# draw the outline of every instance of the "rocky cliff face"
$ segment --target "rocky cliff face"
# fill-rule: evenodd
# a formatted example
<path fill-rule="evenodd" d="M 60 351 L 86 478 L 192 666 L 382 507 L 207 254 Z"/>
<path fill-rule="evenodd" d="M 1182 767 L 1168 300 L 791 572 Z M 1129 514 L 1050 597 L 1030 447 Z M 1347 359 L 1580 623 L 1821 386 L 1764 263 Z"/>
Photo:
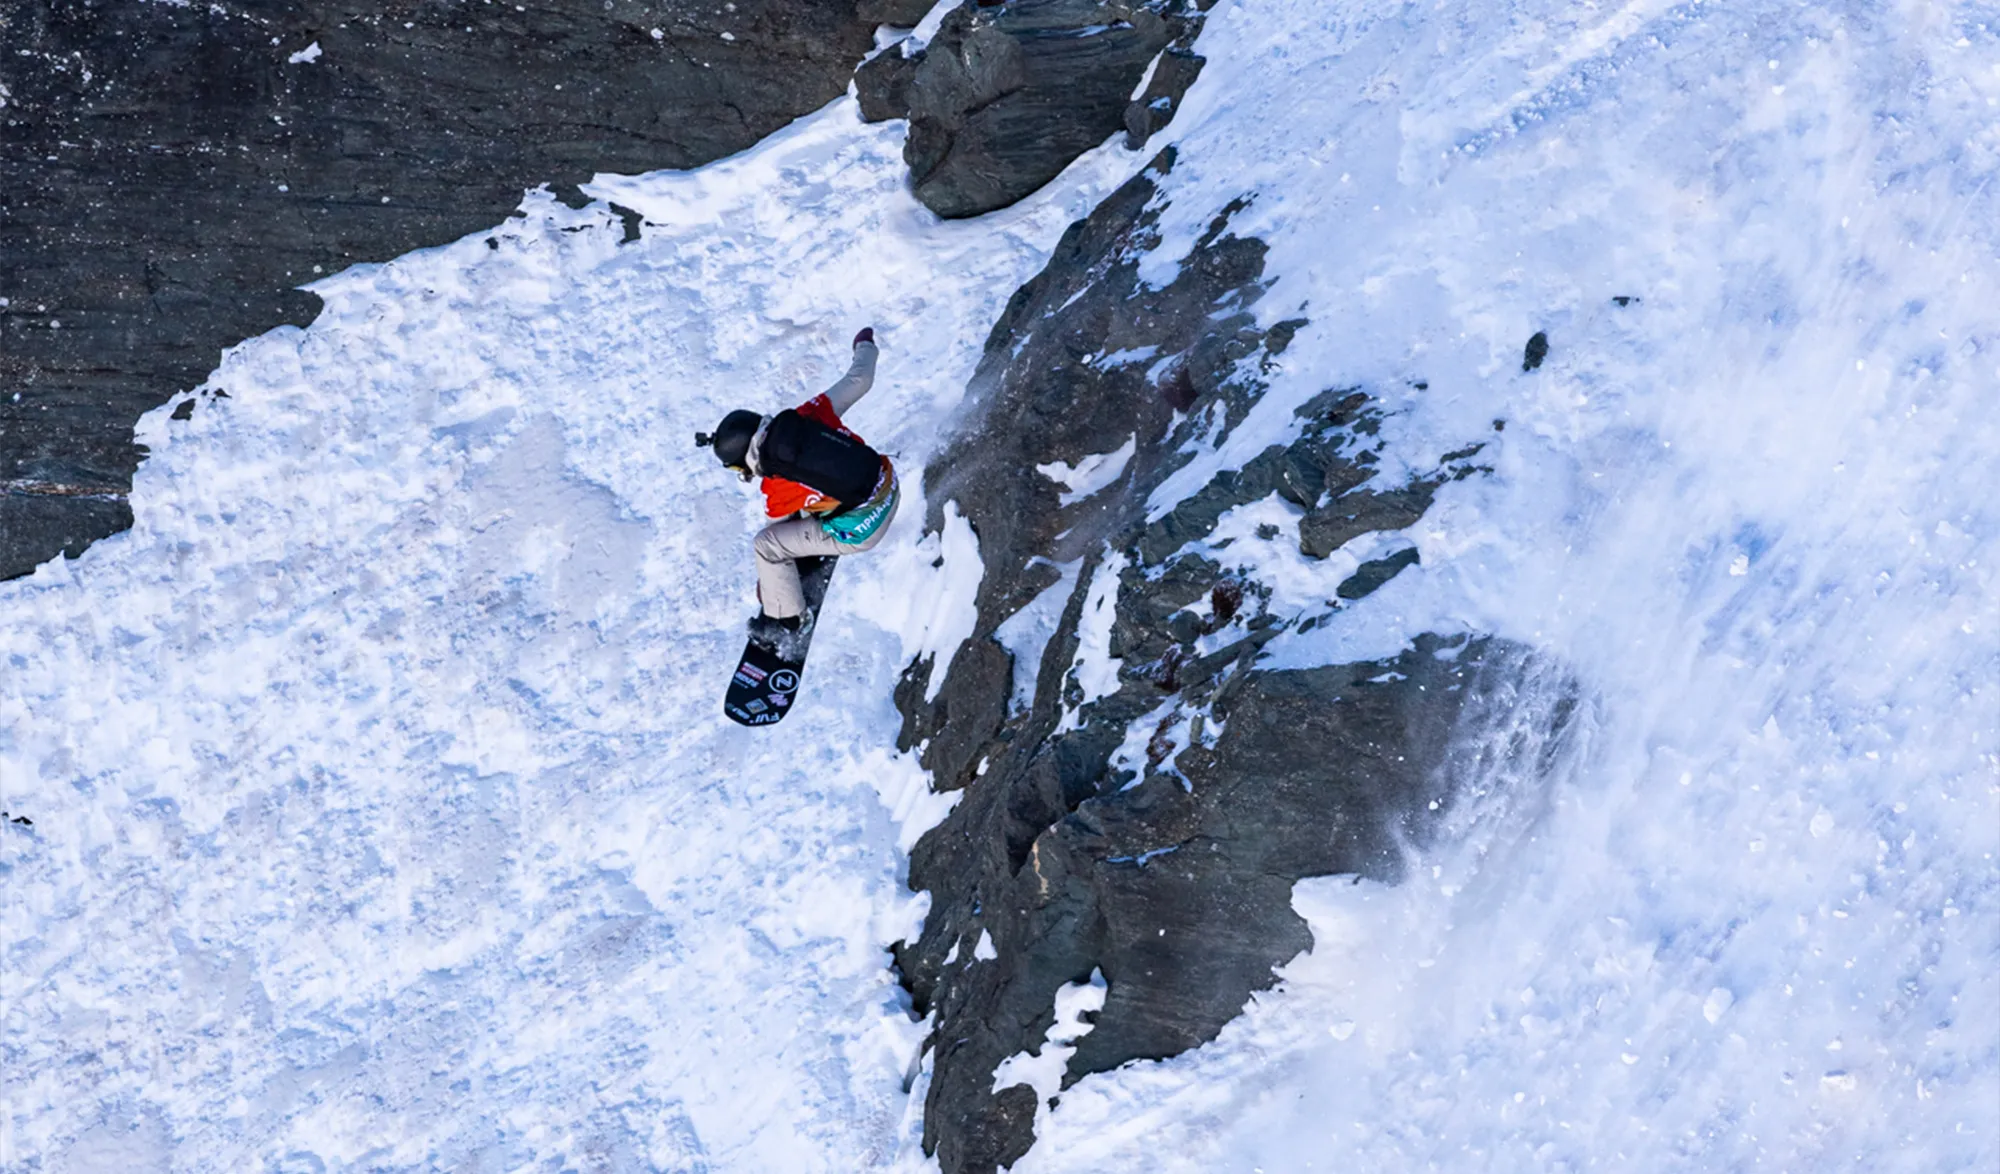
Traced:
<path fill-rule="evenodd" d="M 1168 121 L 1202 65 L 1192 48 L 1211 0 L 991 0 L 965 4 L 949 13 L 926 46 L 906 42 L 872 58 L 856 75 L 864 117 L 872 121 L 904 117 L 910 121 L 905 153 L 917 198 L 944 218 L 974 216 L 1011 204 L 1051 179 L 1082 154 L 1124 128 L 1134 150 Z"/>
<path fill-rule="evenodd" d="M 840 96 L 870 44 L 882 4 L 755 0 L 693 6 L 665 0 L 525 0 L 495 5 L 393 0 L 178 4 L 26 0 L 0 7 L 0 281 L 0 579 L 131 524 L 125 498 L 140 452 L 130 434 L 138 416 L 207 376 L 223 348 L 280 324 L 310 321 L 318 299 L 292 288 L 349 265 L 452 240 L 506 218 L 526 189 L 546 182 L 561 192 L 596 173 L 694 166 L 746 148 L 781 125 Z"/>
<path fill-rule="evenodd" d="M 1418 561 L 1412 543 L 1330 580 L 1324 605 L 1296 615 L 1272 610 L 1253 547 L 1282 544 L 1319 559 L 1361 534 L 1409 528 L 1447 480 L 1478 474 L 1478 442 L 1410 464 L 1430 470 L 1400 484 L 1377 480 L 1380 411 L 1368 389 L 1333 384 L 1298 408 L 1286 437 L 1235 468 L 1188 480 L 1258 403 L 1303 318 L 1261 327 L 1253 309 L 1267 286 L 1265 246 L 1229 230 L 1243 199 L 1221 209 L 1163 288 L 1141 281 L 1138 262 L 1162 245 L 1155 222 L 1171 191 L 1171 151 L 1068 232 L 1046 270 L 1017 293 L 989 338 L 962 433 L 927 471 L 931 529 L 969 521 L 984 564 L 974 636 L 944 666 L 912 663 L 899 690 L 904 747 L 917 750 L 939 789 L 964 789 L 967 797 L 913 851 L 910 883 L 934 897 L 922 936 L 895 949 L 918 1012 L 935 1016 L 926 1139 L 950 1174 L 995 1171 L 1027 1151 L 1042 1094 L 1023 1082 L 994 1091 L 996 1070 L 1011 1056 L 1041 1050 L 1061 988 L 1095 979 L 1107 986 L 1103 1006 L 1067 1061 L 1062 1084 L 1137 1059 L 1167 1057 L 1212 1039 L 1281 964 L 1312 944 L 1289 899 L 1298 878 L 1343 873 L 1393 882 L 1455 803 L 1453 753 L 1461 728 L 1507 708 L 1529 651 L 1489 637 L 1425 635 L 1388 661 L 1278 670 L 1259 665 L 1272 642 L 1310 629 Z M 1535 717 L 1546 728 L 1568 721 L 1561 706 Z"/>

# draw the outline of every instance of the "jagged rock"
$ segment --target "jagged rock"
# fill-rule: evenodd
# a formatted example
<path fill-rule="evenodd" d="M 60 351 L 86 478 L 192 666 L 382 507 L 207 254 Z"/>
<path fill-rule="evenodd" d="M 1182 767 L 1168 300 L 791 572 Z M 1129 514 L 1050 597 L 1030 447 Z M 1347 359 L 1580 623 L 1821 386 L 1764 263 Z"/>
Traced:
<path fill-rule="evenodd" d="M 910 103 L 910 87 L 922 62 L 922 55 L 905 56 L 899 45 L 892 45 L 862 64 L 854 74 L 855 91 L 863 120 L 872 123 L 907 117 Z"/>
<path fill-rule="evenodd" d="M 1151 137 L 1170 122 L 1187 91 L 1198 77 L 1205 61 L 1182 42 L 1191 43 L 1198 26 L 1194 26 L 1161 55 L 1144 92 L 1127 106 L 1124 123 L 1127 133 L 1126 145 L 1133 150 L 1141 149 Z"/>
<path fill-rule="evenodd" d="M 1354 538 L 1369 532 L 1403 529 L 1415 523 L 1428 510 L 1441 479 L 1419 479 L 1401 488 L 1376 492 L 1358 490 L 1344 494 L 1323 508 L 1316 508 L 1300 521 L 1300 550 L 1310 557 L 1324 558 Z"/>
<path fill-rule="evenodd" d="M 1044 1039 L 1057 989 L 1102 970 L 1108 1000 L 1070 1062 L 1064 1082 L 1137 1058 L 1169 1056 L 1209 1039 L 1311 939 L 1290 906 L 1291 884 L 1305 876 L 1344 872 L 1395 880 L 1405 844 L 1419 842 L 1450 804 L 1449 746 L 1469 700 L 1501 695 L 1525 659 L 1521 649 L 1491 639 L 1424 637 L 1390 661 L 1273 672 L 1257 663 L 1268 645 L 1323 618 L 1273 615 L 1270 591 L 1211 537 L 1229 509 L 1276 497 L 1298 512 L 1300 545 L 1412 524 L 1445 482 L 1476 470 L 1477 443 L 1438 459 L 1435 470 L 1400 486 L 1378 485 L 1381 411 L 1364 389 L 1335 385 L 1296 408 L 1293 437 L 1208 480 L 1150 523 L 1145 503 L 1167 477 L 1208 452 L 1248 415 L 1304 319 L 1260 327 L 1252 310 L 1266 291 L 1265 245 L 1229 231 L 1248 198 L 1221 208 L 1163 289 L 1139 281 L 1138 262 L 1161 243 L 1155 226 L 1175 161 L 1170 149 L 1065 234 L 1047 267 L 1014 294 L 989 336 L 962 431 L 926 469 L 930 528 L 941 528 L 948 500 L 975 529 L 984 566 L 975 629 L 938 682 L 928 660 L 912 666 L 898 692 L 906 748 L 919 745 L 938 789 L 963 789 L 964 799 L 912 852 L 909 882 L 933 897 L 922 935 L 893 949 L 917 1013 L 935 1015 L 924 1139 L 949 1174 L 984 1174 L 1010 1164 L 1032 1144 L 1033 1098 L 1023 1086 L 994 1091 L 995 1066 Z M 1108 652 L 1120 662 L 1111 692 L 1086 699 L 1073 674 L 1082 609 L 1098 575 L 1116 573 Z M 1036 682 L 1028 708 L 1010 710 L 1012 656 L 996 637 L 1010 617 L 1058 582 L 1072 583 L 1047 646 L 1020 649 Z M 1035 470 L 1124 449 L 1133 454 L 1111 483 L 1065 506 L 1056 483 Z M 1417 561 L 1413 546 L 1365 563 L 1332 593 L 1327 612 L 1370 593 Z M 981 935 L 990 935 L 999 957 L 974 962 Z M 1274 524 L 1257 541 L 1288 540 Z"/>
<path fill-rule="evenodd" d="M 1111 985 L 1106 1005 L 1069 1066 L 1070 1079 L 1142 1058 L 1161 1059 L 1206 1042 L 1240 1012 L 1251 993 L 1274 985 L 1273 967 L 1312 945 L 1310 935 L 1290 904 L 1291 885 L 1306 876 L 1350 874 L 1387 882 L 1402 878 L 1404 843 L 1423 843 L 1451 797 L 1437 770 L 1465 700 L 1487 686 L 1481 674 L 1507 650 L 1488 641 L 1451 643 L 1428 637 L 1392 661 L 1245 674 L 1241 687 L 1214 703 L 1212 714 L 1226 725 L 1212 747 L 1189 747 L 1173 761 L 1181 776 L 1157 772 L 1132 789 L 1086 800 L 1037 843 L 1034 866 L 1016 878 L 1031 903 L 1041 870 L 1088 877 L 1089 908 L 1063 911 L 1073 921 L 1101 926 L 1093 957 Z"/>
<path fill-rule="evenodd" d="M 1337 598 L 1354 601 L 1373 593 L 1407 567 L 1420 563 L 1420 553 L 1416 547 L 1409 547 L 1385 557 L 1364 562 L 1357 567 L 1355 572 L 1341 583 L 1336 590 Z"/>
<path fill-rule="evenodd" d="M 1004 722 L 1011 688 L 1011 658 L 1004 648 L 989 637 L 969 640 L 959 648 L 935 700 L 925 701 L 922 697 L 931 672 L 927 661 L 906 675 L 896 698 L 906 716 L 898 747 L 905 750 L 920 746 L 920 764 L 931 773 L 936 790 L 956 790 L 969 782 L 978 766 L 977 757 Z"/>
<path fill-rule="evenodd" d="M 882 53 L 856 76 L 866 119 L 910 118 L 905 154 L 917 199 L 943 217 L 967 217 L 1005 207 L 1045 184 L 1077 157 L 1125 127 L 1135 148 L 1168 119 L 1200 67 L 1191 49 L 1207 5 L 1184 0 L 1021 0 L 999 6 L 963 5 L 948 15 L 926 48 L 906 58 L 895 48 Z M 1157 58 L 1160 63 L 1139 102 L 1132 95 Z"/>
<path fill-rule="evenodd" d="M 0 459 L 0 579 L 26 573 L 41 561 L 131 525 L 125 498 L 140 452 L 131 439 L 137 417 L 206 377 L 224 348 L 282 323 L 309 323 L 319 300 L 290 288 L 348 265 L 448 241 L 505 219 L 526 189 L 547 182 L 561 190 L 598 172 L 694 166 L 735 152 L 843 93 L 853 67 L 870 48 L 874 21 L 849 5 L 763 0 L 691 8 L 661 0 L 380 6 L 319 0 L 181 5 L 22 0 L 1 7 L 0 113 Z M 881 1 L 868 7 L 897 19 L 918 5 Z"/>
<path fill-rule="evenodd" d="M 856 9 L 858 18 L 866 23 L 902 28 L 914 27 L 935 5 L 936 0 L 859 0 Z"/>

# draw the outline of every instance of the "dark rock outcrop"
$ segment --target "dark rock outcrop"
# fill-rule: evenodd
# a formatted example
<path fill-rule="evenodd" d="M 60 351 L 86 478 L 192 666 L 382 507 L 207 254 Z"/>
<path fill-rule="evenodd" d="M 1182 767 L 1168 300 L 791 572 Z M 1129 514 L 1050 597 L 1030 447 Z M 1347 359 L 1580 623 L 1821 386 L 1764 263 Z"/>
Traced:
<path fill-rule="evenodd" d="M 184 4 L 24 0 L 0 8 L 0 298 L 0 579 L 130 525 L 125 496 L 141 451 L 131 440 L 136 417 L 205 378 L 223 348 L 280 324 L 310 322 L 319 302 L 292 287 L 352 264 L 454 239 L 507 217 L 525 189 L 546 182 L 563 192 L 596 172 L 694 166 L 740 150 L 841 94 L 879 19 L 902 19 L 916 4 L 750 0 L 692 7 L 655 0 L 581 4 L 555 0 L 500 4 L 309 0 Z"/>
<path fill-rule="evenodd" d="M 1015 0 L 995 7 L 968 3 L 948 14 L 930 44 L 912 52 L 893 47 L 870 60 L 855 75 L 863 114 L 871 122 L 907 116 L 911 124 L 905 150 L 916 198 L 943 217 L 969 217 L 1007 206 L 1049 181 L 1071 162 L 1123 127 L 1134 150 L 1167 123 L 1203 64 L 1192 48 L 1211 0 Z"/>
<path fill-rule="evenodd" d="M 1545 360 L 1549 350 L 1549 342 L 1545 332 L 1537 331 L 1529 339 L 1524 348 L 1522 371 L 1529 372 L 1538 369 Z"/>
<path fill-rule="evenodd" d="M 936 0 L 859 0 L 856 13 L 860 19 L 871 24 L 903 28 L 913 27 L 935 6 Z"/>
<path fill-rule="evenodd" d="M 854 78 L 856 95 L 863 120 L 870 123 L 908 117 L 910 102 L 910 86 L 924 60 L 922 53 L 906 56 L 898 44 L 871 57 L 857 69 Z"/>
<path fill-rule="evenodd" d="M 1023 1085 L 993 1090 L 995 1068 L 1007 1057 L 1042 1046 L 1059 988 L 1102 971 L 1108 998 L 1070 1060 L 1064 1083 L 1139 1058 L 1165 1058 L 1211 1039 L 1311 936 L 1289 904 L 1292 885 L 1307 875 L 1352 874 L 1390 881 L 1454 806 L 1450 749 L 1460 724 L 1503 703 L 1527 653 L 1494 638 L 1424 636 L 1390 660 L 1275 671 L 1258 663 L 1272 642 L 1306 631 L 1416 563 L 1414 545 L 1363 563 L 1304 615 L 1273 612 L 1252 543 L 1292 543 L 1321 558 L 1362 532 L 1404 529 L 1422 515 L 1438 486 L 1476 471 L 1477 444 L 1436 459 L 1431 471 L 1399 484 L 1377 477 L 1381 412 L 1366 390 L 1334 386 L 1297 408 L 1289 431 L 1242 465 L 1214 472 L 1170 509 L 1148 511 L 1155 488 L 1210 455 L 1257 403 L 1304 319 L 1260 327 L 1252 308 L 1266 292 L 1265 245 L 1229 231 L 1248 197 L 1221 209 L 1163 288 L 1139 281 L 1138 262 L 1161 244 L 1155 225 L 1174 162 L 1168 151 L 1065 234 L 1047 268 L 1016 293 L 988 339 L 964 430 L 926 470 L 933 529 L 949 500 L 974 527 L 984 567 L 974 636 L 955 653 L 930 703 L 932 660 L 911 665 L 898 692 L 904 738 L 941 789 L 964 789 L 966 798 L 912 852 L 910 883 L 934 898 L 922 935 L 894 951 L 916 1009 L 935 1015 L 925 1139 L 949 1174 L 985 1173 L 1013 1163 L 1032 1143 L 1037 1095 Z M 1130 448 L 1115 479 L 1080 497 L 1037 471 Z M 1277 498 L 1295 522 L 1214 538 L 1229 510 Z M 1008 621 L 1030 607 L 1060 615 L 1045 646 L 1009 639 Z M 1113 681 L 1078 671 L 1086 626 L 1117 664 Z M 1542 726 L 1551 737 L 1567 711 L 1552 705 Z M 1035 679 L 1024 704 L 1014 683 L 1017 671 Z"/>

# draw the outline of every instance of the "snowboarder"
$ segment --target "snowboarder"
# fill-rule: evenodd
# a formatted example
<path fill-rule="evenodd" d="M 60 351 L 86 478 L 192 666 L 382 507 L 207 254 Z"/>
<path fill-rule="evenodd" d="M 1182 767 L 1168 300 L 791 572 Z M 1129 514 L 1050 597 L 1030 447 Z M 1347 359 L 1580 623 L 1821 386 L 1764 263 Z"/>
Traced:
<path fill-rule="evenodd" d="M 872 386 L 878 353 L 871 326 L 856 333 L 849 371 L 822 394 L 769 418 L 748 410 L 730 411 L 712 434 L 696 433 L 697 446 L 712 446 L 719 461 L 748 480 L 760 478 L 768 516 L 776 519 L 754 539 L 761 611 L 750 623 L 751 643 L 788 653 L 787 645 L 804 645 L 795 635 L 809 630 L 813 617 L 802 590 L 797 559 L 862 553 L 879 544 L 898 508 L 900 493 L 893 465 L 842 422 L 842 418 Z"/>

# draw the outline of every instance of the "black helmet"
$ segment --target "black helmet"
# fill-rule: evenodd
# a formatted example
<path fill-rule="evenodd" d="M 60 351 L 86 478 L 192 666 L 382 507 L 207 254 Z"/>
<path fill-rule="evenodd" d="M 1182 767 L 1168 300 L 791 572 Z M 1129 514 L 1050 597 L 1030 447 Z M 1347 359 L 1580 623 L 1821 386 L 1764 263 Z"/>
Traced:
<path fill-rule="evenodd" d="M 750 443 L 763 421 L 763 416 L 747 410 L 735 410 L 726 415 L 713 434 L 696 432 L 696 446 L 713 446 L 717 457 L 727 467 L 747 473 L 746 461 Z"/>

